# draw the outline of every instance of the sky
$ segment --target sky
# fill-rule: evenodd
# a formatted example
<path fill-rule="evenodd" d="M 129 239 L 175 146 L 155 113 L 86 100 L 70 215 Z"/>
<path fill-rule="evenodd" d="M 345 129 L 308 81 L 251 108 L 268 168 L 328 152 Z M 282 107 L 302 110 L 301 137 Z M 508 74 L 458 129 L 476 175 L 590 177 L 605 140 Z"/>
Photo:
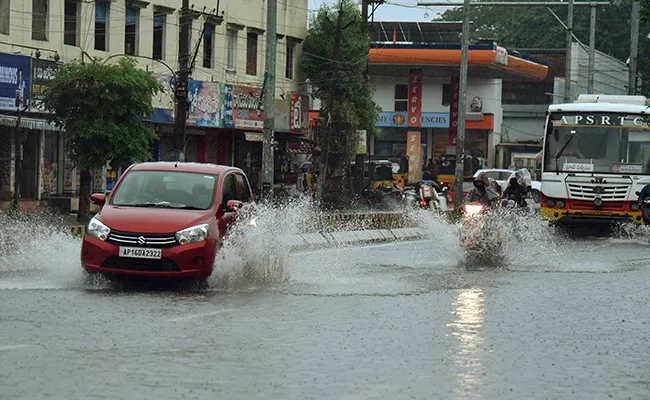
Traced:
<path fill-rule="evenodd" d="M 379 6 L 375 14 L 375 21 L 411 21 L 426 22 L 439 17 L 440 12 L 441 14 L 447 7 L 423 7 L 417 6 L 417 2 L 423 2 L 426 0 L 386 0 L 385 3 Z M 338 0 L 308 0 L 310 12 L 317 9 L 322 3 L 337 4 Z"/>

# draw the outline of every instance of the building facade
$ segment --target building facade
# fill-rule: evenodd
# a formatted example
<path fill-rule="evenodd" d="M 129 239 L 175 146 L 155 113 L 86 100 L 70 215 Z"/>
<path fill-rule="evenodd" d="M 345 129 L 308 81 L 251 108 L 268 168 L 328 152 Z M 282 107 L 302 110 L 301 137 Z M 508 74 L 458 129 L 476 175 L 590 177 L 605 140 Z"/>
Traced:
<path fill-rule="evenodd" d="M 174 112 L 173 75 L 178 69 L 179 40 L 182 29 L 179 18 L 181 0 L 114 0 L 108 1 L 54 0 L 0 0 L 0 65 L 8 75 L 0 81 L 0 126 L 0 199 L 10 197 L 14 190 L 13 176 L 18 158 L 22 158 L 20 177 L 32 171 L 34 176 L 20 186 L 22 198 L 40 199 L 44 197 L 74 196 L 78 188 L 76 171 L 66 157 L 64 133 L 47 124 L 41 111 L 28 103 L 43 89 L 60 64 L 89 58 L 116 59 L 124 55 L 134 56 L 141 67 L 168 85 L 168 90 L 152 99 L 156 112 L 145 118 L 153 124 L 161 140 L 152 146 L 153 159 L 174 158 L 170 146 Z M 263 113 L 259 101 L 265 74 L 266 22 L 266 2 L 261 0 L 219 1 L 193 0 L 190 50 L 195 61 L 190 84 L 190 110 L 185 158 L 189 161 L 216 162 L 246 167 L 251 174 L 261 162 L 261 136 Z M 304 96 L 298 70 L 301 47 L 307 31 L 307 0 L 289 0 L 278 5 L 276 88 L 276 136 L 302 134 L 306 129 L 306 115 L 297 125 L 290 123 L 293 110 Z M 115 171 L 98 172 L 95 189 L 110 190 Z M 23 91 L 21 107 L 16 107 L 11 90 Z M 20 126 L 16 128 L 17 114 L 22 112 Z M 41 159 L 32 163 L 33 156 Z"/>

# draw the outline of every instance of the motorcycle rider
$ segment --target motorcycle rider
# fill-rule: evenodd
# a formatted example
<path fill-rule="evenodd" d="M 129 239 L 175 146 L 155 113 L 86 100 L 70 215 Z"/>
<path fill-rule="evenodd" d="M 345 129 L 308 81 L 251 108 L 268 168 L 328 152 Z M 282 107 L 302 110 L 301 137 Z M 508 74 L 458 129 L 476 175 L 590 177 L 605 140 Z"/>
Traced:
<path fill-rule="evenodd" d="M 519 207 L 527 207 L 527 199 L 530 198 L 531 186 L 529 179 L 527 179 L 527 171 L 519 170 L 513 175 L 509 181 L 508 187 L 503 191 L 503 196 L 505 200 L 513 200 Z"/>
<path fill-rule="evenodd" d="M 500 189 L 496 181 L 490 179 L 485 172 L 481 172 L 474 180 L 473 183 L 474 187 L 468 192 L 464 200 L 463 205 L 472 202 L 477 202 L 489 207 L 495 206 L 498 203 L 500 195 Z"/>

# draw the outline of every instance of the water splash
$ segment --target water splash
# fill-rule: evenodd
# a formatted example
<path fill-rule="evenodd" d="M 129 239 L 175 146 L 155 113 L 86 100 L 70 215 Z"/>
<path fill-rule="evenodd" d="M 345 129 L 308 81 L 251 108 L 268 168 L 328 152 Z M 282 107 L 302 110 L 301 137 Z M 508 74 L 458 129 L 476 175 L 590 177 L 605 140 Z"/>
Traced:
<path fill-rule="evenodd" d="M 71 288 L 83 286 L 87 275 L 82 271 L 79 259 L 80 240 L 66 231 L 63 217 L 50 214 L 31 215 L 1 212 L 0 220 L 0 288 L 31 289 Z"/>

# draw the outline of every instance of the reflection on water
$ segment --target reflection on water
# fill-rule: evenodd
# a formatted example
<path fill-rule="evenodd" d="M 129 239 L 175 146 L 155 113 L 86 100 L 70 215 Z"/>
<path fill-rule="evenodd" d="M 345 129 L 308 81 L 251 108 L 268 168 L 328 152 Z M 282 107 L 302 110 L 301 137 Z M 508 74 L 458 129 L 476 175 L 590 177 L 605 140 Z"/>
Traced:
<path fill-rule="evenodd" d="M 454 317 L 453 321 L 447 324 L 453 336 L 457 339 L 457 343 L 450 349 L 453 353 L 452 358 L 455 369 L 454 373 L 456 380 L 455 390 L 458 398 L 466 398 L 477 394 L 483 382 L 485 372 L 481 360 L 482 343 L 484 339 L 483 329 L 484 319 L 484 298 L 483 291 L 479 288 L 471 288 L 460 291 L 453 305 L 452 313 Z"/>

